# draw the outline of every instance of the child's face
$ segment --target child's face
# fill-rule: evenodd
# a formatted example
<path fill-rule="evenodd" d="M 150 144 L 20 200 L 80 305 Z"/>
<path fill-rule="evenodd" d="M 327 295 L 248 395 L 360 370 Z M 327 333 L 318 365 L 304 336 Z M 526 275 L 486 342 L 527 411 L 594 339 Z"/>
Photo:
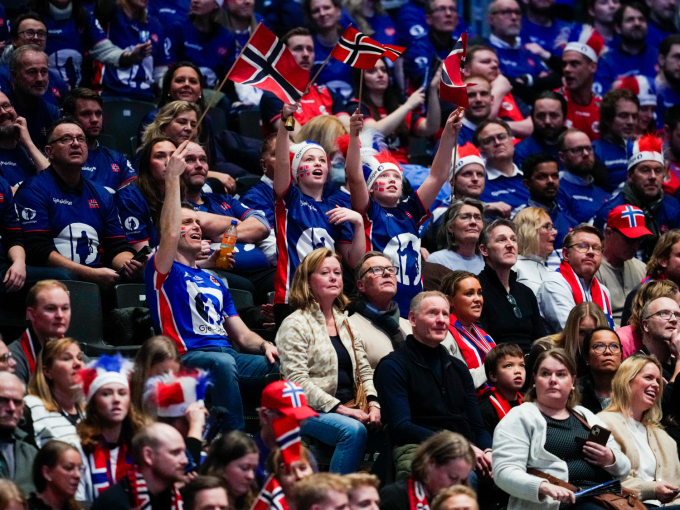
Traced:
<path fill-rule="evenodd" d="M 498 362 L 495 374 L 491 374 L 491 381 L 495 386 L 514 391 L 519 391 L 524 384 L 526 375 L 524 357 L 505 356 Z"/>

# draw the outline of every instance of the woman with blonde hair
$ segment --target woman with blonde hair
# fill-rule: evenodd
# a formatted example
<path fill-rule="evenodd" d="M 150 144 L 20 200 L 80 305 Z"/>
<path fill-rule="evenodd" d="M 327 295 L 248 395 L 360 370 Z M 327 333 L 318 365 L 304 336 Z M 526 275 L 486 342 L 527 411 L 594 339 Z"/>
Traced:
<path fill-rule="evenodd" d="M 0 479 L 0 510 L 28 510 L 28 505 L 27 498 L 23 491 L 12 480 Z"/>
<path fill-rule="evenodd" d="M 381 424 L 380 408 L 373 382 L 373 372 L 358 334 L 349 321 L 345 309 L 348 301 L 343 292 L 341 257 L 326 248 L 318 248 L 305 257 L 297 269 L 289 293 L 289 304 L 296 310 L 283 321 L 276 337 L 281 363 L 282 378 L 298 384 L 304 389 L 308 404 L 320 415 L 306 420 L 301 429 L 302 434 L 314 437 L 335 448 L 329 471 L 345 474 L 357 471 L 363 455 L 367 439 L 367 427 L 379 428 Z M 360 408 L 358 389 L 363 389 L 368 402 L 366 411 Z"/>
<path fill-rule="evenodd" d="M 38 447 L 53 439 L 61 440 L 79 447 L 80 439 L 76 430 L 76 424 L 84 418 L 84 411 L 78 393 L 79 371 L 84 367 L 83 354 L 77 342 L 72 338 L 60 338 L 46 343 L 38 356 L 35 371 L 29 381 L 27 395 L 24 400 L 31 413 L 35 442 Z"/>
<path fill-rule="evenodd" d="M 200 134 L 201 127 L 197 123 L 202 113 L 200 107 L 195 103 L 180 100 L 168 103 L 159 110 L 153 121 L 144 128 L 141 141 L 142 145 L 138 148 L 138 152 L 147 144 L 154 139 L 162 137 L 170 138 L 177 146 L 186 140 L 197 140 Z"/>
<path fill-rule="evenodd" d="M 295 143 L 301 143 L 307 140 L 314 142 L 322 146 L 326 153 L 331 156 L 338 151 L 337 138 L 348 133 L 347 129 L 337 117 L 333 115 L 321 115 L 313 118 L 302 126 L 300 130 L 295 137 Z"/>
<path fill-rule="evenodd" d="M 173 340 L 166 336 L 158 335 L 145 340 L 134 358 L 134 365 L 130 379 L 131 405 L 138 411 L 142 413 L 146 412 L 143 398 L 146 382 L 150 378 L 168 373 L 179 374 L 181 367 L 181 358 L 178 350 Z"/>
<path fill-rule="evenodd" d="M 637 491 L 639 499 L 649 506 L 662 506 L 669 509 L 668 503 L 680 503 L 678 492 L 680 485 L 680 464 L 676 443 L 663 429 L 660 424 L 662 417 L 661 405 L 663 389 L 662 368 L 658 360 L 653 356 L 637 354 L 626 359 L 619 368 L 612 382 L 612 402 L 606 410 L 598 414 L 624 453 L 630 459 L 631 467 L 629 475 L 623 482 L 624 487 Z"/>
<path fill-rule="evenodd" d="M 547 267 L 548 258 L 554 251 L 554 247 L 557 231 L 550 217 L 543 209 L 535 207 L 527 207 L 519 212 L 513 220 L 517 229 L 518 256 L 516 264 L 512 268 L 517 274 L 517 281 L 527 286 L 536 294 L 543 281 L 547 279 L 550 272 Z"/>

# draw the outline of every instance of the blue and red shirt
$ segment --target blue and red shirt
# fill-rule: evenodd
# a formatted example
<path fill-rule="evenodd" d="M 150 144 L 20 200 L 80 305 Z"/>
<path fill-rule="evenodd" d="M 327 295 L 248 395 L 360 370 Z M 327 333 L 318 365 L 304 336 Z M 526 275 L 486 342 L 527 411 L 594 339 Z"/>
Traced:
<path fill-rule="evenodd" d="M 484 202 L 504 202 L 512 207 L 513 211 L 527 202 L 530 197 L 529 192 L 523 183 L 523 174 L 515 164 L 514 174 L 509 177 L 494 169 L 487 168 L 485 184 L 485 188 L 479 199 Z"/>
<path fill-rule="evenodd" d="M 123 227 L 127 241 L 132 244 L 140 242 L 148 241 L 150 247 L 155 248 L 159 245 L 160 239 L 149 208 L 148 204 L 136 184 L 135 180 L 131 180 L 114 194 L 114 199 L 118 208 L 121 223 Z"/>
<path fill-rule="evenodd" d="M 57 70 L 51 69 L 48 70 L 49 80 L 47 90 L 43 97 L 47 102 L 57 107 L 60 105 L 67 94 L 69 89 L 68 85 L 63 79 Z M 11 79 L 8 64 L 0 65 L 0 90 L 9 96 L 12 89 L 11 84 Z"/>
<path fill-rule="evenodd" d="M 155 254 L 144 269 L 148 303 L 156 332 L 173 339 L 181 355 L 189 350 L 204 347 L 227 347 L 231 346 L 224 324 L 225 317 L 238 316 L 230 294 L 222 281 L 202 269 L 185 265 L 175 261 L 167 274 L 161 274 L 155 267 Z"/>
<path fill-rule="evenodd" d="M 6 149 L 0 148 L 0 175 L 8 182 L 10 186 L 16 186 L 25 180 L 37 173 L 35 165 L 24 148 L 18 145 L 13 149 Z"/>
<path fill-rule="evenodd" d="M 501 73 L 510 79 L 517 78 L 524 75 L 529 75 L 535 78 L 540 74 L 549 70 L 543 61 L 536 55 L 524 47 L 521 37 L 517 37 L 514 45 L 511 45 L 492 34 L 487 42 L 495 48 L 499 61 L 499 65 Z"/>
<path fill-rule="evenodd" d="M 381 44 L 387 44 L 396 45 L 396 30 L 394 22 L 388 14 L 376 14 L 372 17 L 366 19 L 375 33 L 370 37 Z"/>
<path fill-rule="evenodd" d="M 643 76 L 647 77 L 650 84 L 652 84 L 657 73 L 656 71 L 658 52 L 658 48 L 647 45 L 642 53 L 638 55 L 632 55 L 625 52 L 619 43 L 611 46 L 597 62 L 597 70 L 594 77 L 593 90 L 597 93 L 603 95 L 610 90 L 613 82 L 619 78 L 627 76 Z"/>
<path fill-rule="evenodd" d="M 31 139 L 38 149 L 43 150 L 46 143 L 46 139 L 47 131 L 52 124 L 62 116 L 59 107 L 47 100 L 49 93 L 45 93 L 42 98 L 34 98 L 32 108 L 28 109 L 23 107 L 15 100 L 13 91 L 2 89 L 14 107 L 17 115 L 25 118 L 28 131 L 31 137 Z"/>
<path fill-rule="evenodd" d="M 567 171 L 562 171 L 560 174 L 560 186 L 558 194 L 558 201 L 562 207 L 568 211 L 572 217 L 580 223 L 588 223 L 592 220 L 604 203 L 610 199 L 611 195 L 593 183 L 593 177 L 582 178 Z"/>
<path fill-rule="evenodd" d="M 97 141 L 97 148 L 88 151 L 88 158 L 82 169 L 82 174 L 88 179 L 105 187 L 110 193 L 114 193 L 122 186 L 132 179 L 136 178 L 136 173 L 131 164 L 122 153 L 101 145 Z"/>
<path fill-rule="evenodd" d="M 261 177 L 261 182 L 249 189 L 242 198 L 242 202 L 253 209 L 258 210 L 263 212 L 272 229 L 275 229 L 275 204 L 273 190 L 273 181 L 264 175 Z"/>

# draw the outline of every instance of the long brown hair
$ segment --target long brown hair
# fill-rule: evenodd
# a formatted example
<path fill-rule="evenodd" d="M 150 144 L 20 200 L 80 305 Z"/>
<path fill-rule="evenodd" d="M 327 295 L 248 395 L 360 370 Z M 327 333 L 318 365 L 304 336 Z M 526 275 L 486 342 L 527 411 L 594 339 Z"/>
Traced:
<path fill-rule="evenodd" d="M 174 360 L 181 365 L 181 358 L 178 350 L 173 340 L 166 336 L 158 335 L 145 340 L 135 357 L 133 370 L 130 377 L 131 405 L 141 412 L 146 413 L 146 408 L 143 397 L 146 381 L 153 366 L 170 359 Z"/>
<path fill-rule="evenodd" d="M 43 403 L 46 410 L 50 412 L 61 412 L 61 407 L 55 398 L 52 389 L 53 381 L 47 379 L 44 373 L 44 369 L 51 369 L 54 363 L 70 346 L 74 344 L 78 345 L 75 339 L 66 337 L 47 342 L 43 347 L 38 357 L 35 370 L 29 381 L 27 394 L 40 398 Z M 79 411 L 83 411 L 81 402 L 77 402 L 76 406 Z"/>

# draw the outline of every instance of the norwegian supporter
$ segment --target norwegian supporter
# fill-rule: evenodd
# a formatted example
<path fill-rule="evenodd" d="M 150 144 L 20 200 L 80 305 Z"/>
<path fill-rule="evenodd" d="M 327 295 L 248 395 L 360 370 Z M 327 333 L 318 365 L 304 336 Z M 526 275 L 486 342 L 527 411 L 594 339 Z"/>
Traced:
<path fill-rule="evenodd" d="M 169 52 L 170 44 L 164 29 L 156 17 L 149 16 L 147 9 L 148 0 L 136 2 L 129 0 L 122 0 L 118 2 L 98 2 L 96 15 L 100 21 L 105 21 L 104 28 L 113 44 L 127 51 L 131 51 L 141 56 L 141 62 L 127 67 L 106 66 L 103 78 L 103 97 L 113 99 L 124 98 L 151 102 L 154 98 L 154 84 L 159 82 L 171 60 Z"/>
<path fill-rule="evenodd" d="M 260 14 L 255 12 L 255 2 L 244 0 L 225 0 L 223 7 L 225 17 L 223 22 L 226 28 L 234 34 L 239 48 L 243 48 L 261 20 Z"/>
<path fill-rule="evenodd" d="M 35 443 L 39 448 L 49 441 L 55 439 L 80 447 L 80 439 L 76 430 L 76 424 L 84 418 L 84 409 L 80 401 L 78 391 L 78 372 L 84 367 L 83 354 L 77 342 L 71 338 L 54 339 L 47 343 L 39 355 L 35 373 L 31 377 L 28 386 L 28 393 L 24 401 L 31 414 L 33 425 Z"/>
<path fill-rule="evenodd" d="M 62 108 L 64 115 L 75 119 L 82 127 L 87 139 L 88 158 L 81 170 L 88 179 L 104 187 L 112 194 L 122 186 L 136 177 L 136 173 L 131 164 L 123 154 L 117 151 L 101 145 L 98 140 L 103 128 L 103 100 L 99 94 L 90 89 L 77 88 L 70 91 L 64 100 Z"/>
<path fill-rule="evenodd" d="M 658 66 L 659 70 L 654 80 L 654 84 L 657 94 L 657 128 L 662 129 L 666 111 L 673 106 L 680 102 L 680 66 L 675 65 L 675 60 L 680 57 L 680 35 L 675 34 L 665 37 L 658 47 L 659 52 L 658 59 Z"/>
<path fill-rule="evenodd" d="M 346 125 L 349 117 L 342 109 L 344 98 L 334 92 L 325 85 L 314 83 L 310 87 L 308 92 L 300 99 L 300 107 L 293 115 L 295 121 L 294 134 L 299 133 L 301 127 L 314 118 L 321 115 L 336 115 Z M 315 41 L 308 29 L 301 27 L 297 27 L 288 32 L 281 38 L 281 42 L 290 50 L 297 64 L 305 71 L 311 71 L 315 62 Z M 284 103 L 270 91 L 264 91 L 260 104 L 263 131 L 266 136 L 277 132 L 281 121 L 281 110 Z"/>
<path fill-rule="evenodd" d="M 187 510 L 228 510 L 229 504 L 227 493 L 219 477 L 199 475 L 184 486 L 181 491 L 184 507 Z"/>
<path fill-rule="evenodd" d="M 519 35 L 524 43 L 530 48 L 532 44 L 537 44 L 542 50 L 558 57 L 561 55 L 567 43 L 574 24 L 554 16 L 556 0 L 541 1 L 539 0 L 528 0 L 525 4 L 526 10 L 522 20 L 522 28 Z M 551 57 L 547 57 L 542 60 L 547 60 Z"/>
<path fill-rule="evenodd" d="M 540 287 L 537 296 L 541 314 L 554 333 L 563 330 L 570 312 L 574 306 L 585 301 L 593 301 L 605 312 L 610 326 L 613 326 L 613 321 L 610 292 L 595 276 L 601 264 L 604 238 L 602 232 L 595 227 L 585 224 L 580 224 L 569 232 L 565 238 L 562 250 L 562 261 L 557 272 L 550 273 L 549 277 Z"/>
<path fill-rule="evenodd" d="M 312 464 L 313 460 L 312 454 L 305 446 L 301 446 L 299 459 L 288 464 L 285 463 L 280 449 L 275 449 L 270 455 L 268 459 L 268 471 L 273 474 L 275 478 L 280 485 L 286 500 L 289 510 L 297 510 L 295 494 L 295 488 L 300 481 L 313 475 L 315 471 Z M 356 476 L 360 476 L 357 474 L 350 474 L 346 477 Z M 375 477 L 375 475 L 366 475 L 363 476 Z"/>
<path fill-rule="evenodd" d="M 81 374 L 79 385 L 85 399 L 85 417 L 77 424 L 76 429 L 79 434 L 85 461 L 83 473 L 84 495 L 83 501 L 91 502 L 98 498 L 103 492 L 125 478 L 132 463 L 130 452 L 133 436 L 143 427 L 145 418 L 130 407 L 130 398 L 128 377 L 131 369 L 131 363 L 124 360 L 120 354 L 114 356 L 103 355 L 99 360 L 90 363 Z"/>
<path fill-rule="evenodd" d="M 529 192 L 523 184 L 522 172 L 513 161 L 514 155 L 513 137 L 510 127 L 503 120 L 488 120 L 481 123 L 477 128 L 473 137 L 473 144 L 478 147 L 481 155 L 485 158 L 486 168 L 486 178 L 484 190 L 479 199 L 485 202 L 494 202 L 501 201 L 507 204 L 514 210 L 525 203 L 529 198 Z"/>
<path fill-rule="evenodd" d="M 377 476 L 365 473 L 356 473 L 345 476 L 345 479 L 349 482 L 350 488 L 348 492 L 350 510 L 358 510 L 366 508 L 371 508 L 375 509 L 379 508 L 380 502 L 380 498 L 378 490 L 380 486 L 380 481 Z"/>
<path fill-rule="evenodd" d="M 644 213 L 639 208 L 628 205 L 622 205 L 611 210 L 607 218 L 607 225 L 604 231 L 605 238 L 602 262 L 595 277 L 610 290 L 614 324 L 617 328 L 621 326 L 621 317 L 626 297 L 639 283 L 646 275 L 646 266 L 636 256 L 644 237 L 653 235 L 645 226 Z"/>
<path fill-rule="evenodd" d="M 276 206 L 278 260 L 274 304 L 274 311 L 277 324 L 293 311 L 288 305 L 288 292 L 296 269 L 307 254 L 320 247 L 325 247 L 331 250 L 337 250 L 349 266 L 354 267 L 366 251 L 366 240 L 362 218 L 359 213 L 333 204 L 329 199 L 323 197 L 325 185 L 330 173 L 328 156 L 321 146 L 315 143 L 305 142 L 290 146 L 288 133 L 283 123 L 279 127 L 276 143 L 276 162 L 273 187 Z M 296 111 L 298 104 L 283 106 L 282 118 L 286 119 Z"/>
<path fill-rule="evenodd" d="M 67 287 L 61 282 L 54 280 L 42 280 L 34 285 L 29 291 L 26 298 L 26 315 L 29 321 L 29 325 L 20 338 L 9 345 L 9 349 L 16 364 L 14 374 L 26 385 L 34 373 L 39 355 L 44 345 L 51 340 L 63 338 L 70 325 L 71 312 L 70 301 Z"/>
<path fill-rule="evenodd" d="M 512 269 L 517 275 L 517 281 L 527 286 L 536 294 L 542 283 L 547 279 L 549 272 L 547 265 L 548 259 L 554 252 L 557 230 L 550 217 L 543 207 L 527 207 L 518 213 L 513 219 L 517 232 L 518 258 Z"/>
<path fill-rule="evenodd" d="M 621 363 L 621 342 L 617 333 L 608 327 L 599 327 L 586 334 L 581 349 L 583 359 L 586 366 L 586 374 L 577 380 L 581 396 L 580 404 L 595 414 L 599 413 L 607 408 L 611 404 L 612 396 L 612 381 Z"/>
<path fill-rule="evenodd" d="M 158 335 L 150 338 L 144 342 L 135 356 L 133 369 L 130 378 L 131 404 L 139 413 L 146 413 L 143 396 L 147 379 L 168 373 L 179 374 L 181 367 L 181 358 L 177 347 L 171 338 L 162 335 Z"/>
<path fill-rule="evenodd" d="M 656 117 L 657 101 L 657 97 L 652 78 L 640 75 L 635 76 L 625 76 L 618 79 L 612 85 L 612 89 L 622 88 L 626 88 L 635 93 L 639 101 L 640 105 L 638 116 L 637 137 L 643 136 L 647 134 L 655 134 L 657 131 Z"/>
<path fill-rule="evenodd" d="M 81 172 L 88 155 L 85 133 L 74 119 L 64 118 L 48 132 L 46 151 L 51 164 L 49 168 L 35 176 L 22 185 L 16 197 L 29 264 L 61 268 L 73 273 L 71 279 L 79 279 L 96 283 L 104 287 L 111 286 L 123 277 L 132 279 L 142 272 L 142 263 L 132 259 L 134 252 L 125 241 L 125 237 L 112 196 L 105 188 L 84 178 Z"/>
<path fill-rule="evenodd" d="M 667 110 L 665 118 L 663 122 L 666 141 L 666 148 L 668 149 L 665 153 L 669 166 L 669 176 L 663 180 L 663 189 L 666 194 L 673 195 L 677 199 L 680 195 L 677 190 L 680 190 L 680 105 L 674 106 Z"/>
<path fill-rule="evenodd" d="M 144 507 L 154 510 L 181 510 L 183 506 L 179 486 L 185 482 L 185 469 L 187 465 L 184 442 L 180 434 L 167 424 L 154 423 L 142 429 L 132 439 L 130 447 L 131 464 L 127 470 L 127 474 L 114 485 L 99 496 L 92 506 L 92 510 L 107 510 L 113 508 L 124 510 L 134 510 Z"/>
<path fill-rule="evenodd" d="M 28 505 L 29 510 L 38 510 L 47 508 L 58 510 L 80 510 L 80 504 L 76 502 L 76 492 L 81 479 L 83 462 L 79 450 L 69 443 L 53 439 L 42 446 L 32 465 L 33 479 L 37 491 L 29 496 Z"/>
<path fill-rule="evenodd" d="M 12 104 L 4 93 L 0 92 L 0 175 L 8 182 L 11 187 L 16 187 L 29 177 L 36 174 L 38 170 L 43 170 L 49 166 L 49 162 L 33 142 L 27 127 L 26 119 L 18 115 Z"/>
<path fill-rule="evenodd" d="M 573 128 L 568 128 L 558 138 L 559 157 L 564 169 L 560 174 L 560 189 L 558 195 L 558 201 L 573 218 L 582 223 L 588 223 L 593 219 L 604 202 L 610 199 L 611 195 L 598 186 L 594 184 L 594 174 L 596 170 L 596 163 L 593 146 L 587 135 L 581 131 Z"/>
<path fill-rule="evenodd" d="M 480 201 L 470 198 L 463 198 L 453 202 L 443 215 L 443 219 L 438 234 L 439 244 L 447 247 L 429 255 L 428 262 L 440 264 L 453 271 L 458 270 L 465 270 L 477 275 L 484 269 L 484 262 L 479 250 L 479 239 L 484 223 L 484 206 Z"/>
<path fill-rule="evenodd" d="M 490 118 L 492 108 L 494 100 L 491 87 L 491 83 L 484 77 L 470 74 L 472 75 L 465 77 L 464 81 L 468 98 L 469 108 L 465 109 L 462 127 L 459 134 L 458 145 L 462 146 L 468 143 L 472 142 L 475 131 L 478 125 Z"/>
<path fill-rule="evenodd" d="M 0 296 L 7 297 L 7 295 L 21 290 L 26 282 L 33 283 L 42 279 L 54 277 L 59 277 L 61 272 L 48 269 L 47 270 L 26 265 L 26 255 L 21 234 L 21 227 L 11 187 L 6 180 L 0 177 L 0 231 L 2 235 L 2 244 L 0 248 L 0 277 L 2 281 L 0 285 Z"/>
<path fill-rule="evenodd" d="M 395 22 L 397 35 L 397 44 L 408 48 L 417 40 L 428 36 L 428 24 L 427 20 L 428 14 L 426 7 L 427 2 L 423 0 L 410 0 L 401 6 L 395 18 Z M 458 15 L 458 2 L 454 1 L 455 9 L 453 13 L 455 17 L 454 29 L 452 37 L 457 40 L 463 32 L 467 32 L 472 38 L 475 34 L 462 17 Z"/>
<path fill-rule="evenodd" d="M 604 191 L 612 193 L 620 187 L 626 179 L 628 160 L 628 144 L 633 142 L 637 136 L 637 132 L 639 109 L 639 101 L 636 95 L 628 89 L 616 89 L 608 92 L 604 95 L 600 108 L 600 130 L 601 138 L 592 143 L 595 157 L 603 163 L 607 169 L 607 179 L 603 186 Z"/>
<path fill-rule="evenodd" d="M 584 7 L 589 19 L 588 22 L 603 38 L 606 43 L 610 43 L 616 35 L 614 24 L 614 17 L 621 4 L 620 0 L 587 0 Z"/>
<path fill-rule="evenodd" d="M 276 234 L 275 209 L 275 204 L 273 190 L 273 182 L 276 163 L 275 153 L 276 141 L 276 135 L 272 134 L 263 141 L 262 146 L 260 163 L 263 174 L 259 183 L 249 189 L 242 197 L 242 202 L 253 209 L 258 210 L 263 212 L 272 230 L 272 236 Z"/>
<path fill-rule="evenodd" d="M 617 11 L 614 17 L 614 24 L 617 37 L 616 42 L 610 44 L 608 50 L 599 61 L 594 84 L 595 89 L 603 94 L 610 90 L 617 79 L 626 76 L 644 76 L 651 81 L 656 75 L 656 70 L 658 50 L 656 46 L 650 46 L 646 43 L 648 22 L 648 7 L 643 3 L 635 1 L 622 5 Z"/>
<path fill-rule="evenodd" d="M 382 5 L 382 1 L 372 0 L 356 0 L 347 4 L 347 14 L 352 18 L 357 21 L 357 29 L 378 42 L 383 45 L 387 44 L 392 45 L 396 44 L 396 34 L 395 23 Z"/>
<path fill-rule="evenodd" d="M 646 302 L 640 313 L 641 337 L 642 344 L 641 353 L 654 355 L 661 365 L 663 378 L 670 383 L 674 381 L 680 369 L 680 365 L 671 351 L 671 346 L 675 347 L 673 341 L 677 338 L 680 314 L 680 307 L 675 299 L 667 297 L 660 297 Z"/>
<path fill-rule="evenodd" d="M 676 7 L 672 2 L 661 0 L 652 0 L 646 3 L 650 9 L 650 13 L 648 26 L 647 43 L 649 46 L 657 48 L 668 35 L 677 35 L 677 29 L 674 23 L 676 12 Z"/>
<path fill-rule="evenodd" d="M 627 166 L 627 179 L 621 192 L 602 206 L 595 217 L 594 225 L 600 228 L 604 227 L 609 212 L 620 205 L 629 205 L 636 206 L 644 212 L 646 228 L 653 233 L 643 241 L 642 248 L 645 260 L 650 256 L 660 235 L 670 230 L 680 227 L 680 205 L 675 198 L 665 195 L 662 188 L 665 172 L 663 152 L 661 141 L 651 135 L 647 135 L 633 144 Z"/>
<path fill-rule="evenodd" d="M 567 102 L 567 112 L 565 126 L 582 130 L 593 142 L 599 138 L 600 104 L 602 100 L 601 96 L 593 91 L 594 78 L 597 68 L 598 59 L 604 47 L 604 39 L 588 25 L 584 25 L 576 40 L 568 43 L 562 55 L 563 86 L 555 91 L 563 96 Z"/>
<path fill-rule="evenodd" d="M 160 220 L 160 242 L 157 250 L 147 265 L 145 277 L 152 318 L 156 332 L 173 338 L 186 366 L 209 370 L 214 379 L 214 387 L 220 391 L 211 390 L 213 404 L 228 409 L 223 429 L 244 429 L 242 392 L 259 392 L 262 378 L 278 371 L 276 347 L 248 329 L 236 311 L 230 295 L 224 283 L 196 266 L 197 257 L 203 250 L 201 228 L 197 214 L 189 204 L 182 207 L 180 197 L 180 177 L 186 167 L 185 159 L 188 142 L 184 142 L 170 155 L 163 155 L 170 160 L 164 171 L 165 193 Z M 205 264 L 214 267 L 219 250 Z M 234 350 L 233 345 L 238 345 L 240 352 Z"/>
<path fill-rule="evenodd" d="M 526 379 L 526 371 L 523 351 L 517 344 L 507 343 L 492 348 L 487 354 L 484 364 L 484 368 L 488 382 L 492 389 L 490 394 L 480 400 L 479 405 L 481 414 L 488 432 L 493 435 L 497 425 L 507 414 L 513 408 L 523 403 L 523 399 L 520 393 Z"/>
<path fill-rule="evenodd" d="M 521 169 L 525 158 L 531 154 L 538 153 L 546 153 L 558 158 L 559 145 L 558 141 L 560 136 L 565 130 L 565 123 L 567 112 L 567 103 L 563 96 L 552 91 L 545 91 L 536 96 L 531 109 L 531 119 L 533 123 L 534 129 L 531 135 L 520 142 L 515 146 L 514 161 Z"/>
<path fill-rule="evenodd" d="M 8 64 L 11 80 L 10 86 L 4 91 L 15 110 L 17 115 L 25 119 L 28 132 L 35 145 L 42 150 L 47 142 L 46 133 L 48 129 L 61 115 L 57 106 L 46 99 L 49 83 L 48 76 L 48 56 L 35 45 L 27 44 L 13 51 Z"/>
<path fill-rule="evenodd" d="M 426 87 L 419 88 L 404 102 L 398 87 L 390 77 L 386 58 L 380 58 L 372 70 L 363 72 L 364 82 L 361 100 L 361 111 L 364 121 L 364 127 L 375 128 L 385 136 L 385 141 L 393 157 L 402 164 L 407 164 L 411 137 L 430 137 L 438 131 L 441 123 L 441 110 L 439 102 L 439 90 L 440 74 L 436 73 Z M 354 98 L 346 104 L 344 109 L 349 115 L 353 115 L 358 107 L 359 82 L 361 74 L 361 70 L 355 69 L 352 73 Z M 421 116 L 416 112 L 427 102 L 427 113 L 425 117 Z"/>
<path fill-rule="evenodd" d="M 358 139 L 363 122 L 362 116 L 356 112 L 352 117 L 346 171 L 353 209 L 360 212 L 368 221 L 370 249 L 381 251 L 391 258 L 399 268 L 397 301 L 402 318 L 408 316 L 409 301 L 422 290 L 422 267 L 418 229 L 422 222 L 430 216 L 429 210 L 448 175 L 454 144 L 462 123 L 462 110 L 458 109 L 450 115 L 429 175 L 414 195 L 405 202 L 401 202 L 402 190 L 402 177 L 400 169 L 395 160 L 384 154 L 361 158 Z"/>

